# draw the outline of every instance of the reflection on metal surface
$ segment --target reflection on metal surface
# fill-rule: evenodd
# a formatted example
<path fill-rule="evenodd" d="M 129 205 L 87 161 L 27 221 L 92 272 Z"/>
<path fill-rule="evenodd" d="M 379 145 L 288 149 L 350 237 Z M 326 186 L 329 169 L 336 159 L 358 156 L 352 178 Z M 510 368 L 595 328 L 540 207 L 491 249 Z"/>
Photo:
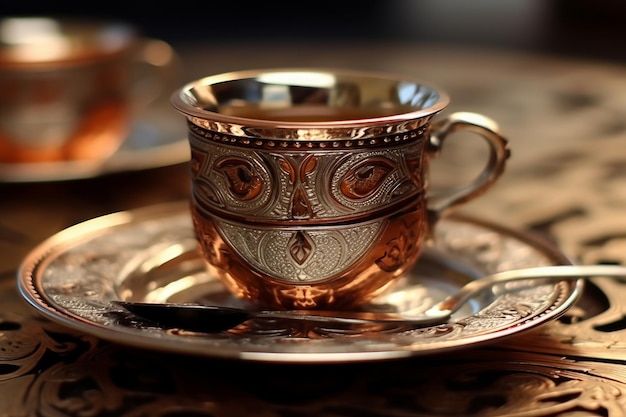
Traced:
<path fill-rule="evenodd" d="M 126 139 L 115 153 L 105 160 L 99 161 L 65 161 L 22 163 L 0 163 L 0 183 L 27 183 L 61 181 L 91 178 L 109 174 L 136 171 L 156 168 L 183 163 L 189 159 L 190 152 L 184 129 L 178 128 L 177 124 L 172 122 L 172 115 L 164 110 L 157 108 L 139 115 Z"/>

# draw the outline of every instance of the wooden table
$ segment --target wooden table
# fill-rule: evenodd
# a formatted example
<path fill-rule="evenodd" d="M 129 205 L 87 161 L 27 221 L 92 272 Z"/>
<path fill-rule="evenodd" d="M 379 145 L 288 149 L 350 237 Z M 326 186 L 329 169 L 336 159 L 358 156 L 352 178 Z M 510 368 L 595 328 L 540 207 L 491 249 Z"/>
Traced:
<path fill-rule="evenodd" d="M 0 207 L 0 416 L 110 416 L 177 415 L 344 416 L 575 415 L 626 416 L 626 335 L 624 282 L 603 278 L 590 279 L 580 300 L 562 318 L 530 331 L 487 346 L 440 355 L 392 361 L 311 366 L 202 359 L 135 349 L 98 340 L 44 319 L 20 299 L 15 286 L 16 271 L 23 257 L 43 239 L 69 226 L 103 214 L 188 198 L 187 165 L 183 163 L 172 166 L 72 181 L 32 183 L 2 183 Z M 626 68 L 609 63 L 580 61 L 503 51 L 456 49 L 452 47 L 406 44 L 276 44 L 178 45 L 183 65 L 181 83 L 217 72 L 257 67 L 318 66 L 392 71 L 418 77 L 446 88 L 453 100 L 446 112 L 474 110 L 496 119 L 510 141 L 512 156 L 504 177 L 486 195 L 462 208 L 463 212 L 550 240 L 575 262 L 626 264 Z M 452 146 L 433 165 L 433 182 L 447 184 L 470 171 L 482 148 L 470 146 Z"/>

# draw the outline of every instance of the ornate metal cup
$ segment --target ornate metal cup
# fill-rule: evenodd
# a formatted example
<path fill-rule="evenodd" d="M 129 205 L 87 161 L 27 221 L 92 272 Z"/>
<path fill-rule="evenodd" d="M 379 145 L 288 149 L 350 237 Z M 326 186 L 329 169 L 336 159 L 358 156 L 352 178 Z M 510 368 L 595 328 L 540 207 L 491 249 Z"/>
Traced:
<path fill-rule="evenodd" d="M 509 154 L 505 140 L 498 132 L 494 121 L 473 113 L 455 113 L 433 124 L 432 118 L 448 104 L 448 95 L 420 81 L 380 74 L 340 70 L 298 69 L 279 69 L 235 72 L 207 77 L 185 85 L 172 95 L 172 105 L 187 118 L 191 151 L 192 215 L 199 246 L 209 268 L 235 295 L 271 308 L 341 308 L 362 304 L 384 291 L 416 261 L 438 217 L 448 209 L 472 199 L 490 187 L 502 173 Z M 448 134 L 463 129 L 475 132 L 489 143 L 489 158 L 481 174 L 467 185 L 429 203 L 427 178 L 429 158 L 437 154 Z"/>

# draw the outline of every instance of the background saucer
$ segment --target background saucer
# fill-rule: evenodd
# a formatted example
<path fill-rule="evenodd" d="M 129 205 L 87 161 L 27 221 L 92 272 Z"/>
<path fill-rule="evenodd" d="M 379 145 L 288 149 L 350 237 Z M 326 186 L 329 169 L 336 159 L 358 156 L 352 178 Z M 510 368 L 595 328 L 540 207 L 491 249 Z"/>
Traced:
<path fill-rule="evenodd" d="M 189 147 L 186 136 L 186 127 L 184 121 L 170 108 L 157 107 L 145 111 L 137 118 L 128 137 L 114 154 L 106 160 L 100 161 L 73 161 L 30 163 L 0 163 L 0 182 L 13 183 L 63 181 L 70 180 L 91 178 L 113 173 L 142 170 L 163 167 L 184 162 L 189 159 Z"/>

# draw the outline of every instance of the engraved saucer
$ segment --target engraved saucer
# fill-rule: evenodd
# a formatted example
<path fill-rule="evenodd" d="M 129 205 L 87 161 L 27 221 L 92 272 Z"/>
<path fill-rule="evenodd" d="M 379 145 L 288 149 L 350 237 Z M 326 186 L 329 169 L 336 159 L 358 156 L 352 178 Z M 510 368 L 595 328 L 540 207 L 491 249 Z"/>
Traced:
<path fill-rule="evenodd" d="M 197 302 L 249 308 L 255 307 L 232 297 L 207 270 L 197 251 L 187 201 L 110 214 L 81 223 L 54 235 L 35 248 L 23 261 L 18 274 L 18 285 L 21 296 L 42 315 L 58 323 L 110 341 L 142 348 L 182 354 L 265 362 L 320 363 L 374 361 L 433 354 L 492 342 L 530 329 L 559 317 L 577 300 L 582 291 L 582 281 L 519 286 L 513 290 L 497 287 L 474 299 L 452 317 L 449 323 L 416 329 L 396 325 L 334 325 L 286 320 L 254 319 L 221 333 L 197 333 L 175 329 L 168 329 L 140 320 L 112 304 L 113 299 L 156 302 Z M 531 236 L 477 219 L 451 215 L 437 223 L 433 243 L 427 248 L 416 266 L 400 280 L 391 292 L 379 297 L 362 309 L 369 311 L 410 311 L 417 315 L 468 281 L 484 274 L 517 268 L 571 263 L 559 250 Z"/>

